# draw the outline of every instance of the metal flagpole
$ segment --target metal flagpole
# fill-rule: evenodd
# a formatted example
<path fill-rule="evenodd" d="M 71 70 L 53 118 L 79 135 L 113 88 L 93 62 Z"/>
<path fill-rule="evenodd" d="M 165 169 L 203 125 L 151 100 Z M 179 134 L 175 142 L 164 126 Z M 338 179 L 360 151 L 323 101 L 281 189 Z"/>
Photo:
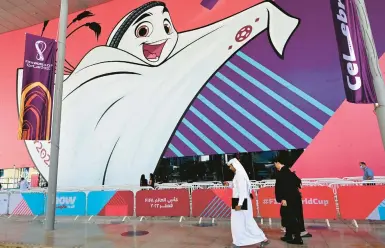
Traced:
<path fill-rule="evenodd" d="M 13 187 L 14 187 L 17 188 L 16 173 L 16 169 L 14 164 L 13 166 L 13 173 L 14 171 L 13 180 L 13 185 L 12 183 Z M 15 181 L 16 183 L 16 187 L 15 186 Z"/>
<path fill-rule="evenodd" d="M 59 153 L 60 135 L 61 112 L 62 102 L 62 94 L 64 74 L 65 50 L 66 37 L 68 13 L 68 0 L 61 0 L 60 16 L 59 21 L 58 55 L 57 57 L 56 72 L 55 88 L 54 103 L 53 115 L 52 130 L 51 153 L 50 161 L 48 186 L 47 199 L 46 221 L 45 226 L 46 230 L 54 230 L 55 219 L 56 199 L 57 184 L 58 164 Z"/>
<path fill-rule="evenodd" d="M 378 106 L 375 110 L 379 126 L 383 144 L 385 149 L 385 87 L 380 68 L 379 61 L 373 37 L 365 5 L 365 0 L 356 0 L 357 9 L 357 13 L 359 18 L 364 41 L 370 67 L 370 70 L 373 78 L 373 82 L 377 98 Z"/>

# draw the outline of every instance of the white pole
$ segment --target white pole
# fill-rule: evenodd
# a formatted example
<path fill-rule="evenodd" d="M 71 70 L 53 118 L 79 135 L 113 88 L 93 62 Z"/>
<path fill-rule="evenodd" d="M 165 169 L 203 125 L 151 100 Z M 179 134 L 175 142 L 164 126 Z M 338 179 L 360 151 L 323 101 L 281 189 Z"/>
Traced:
<path fill-rule="evenodd" d="M 49 170 L 49 174 L 47 198 L 47 202 L 46 221 L 45 226 L 46 230 L 54 230 L 55 219 L 56 199 L 57 184 L 58 164 L 59 153 L 60 135 L 61 112 L 62 102 L 62 97 L 64 73 L 65 51 L 68 11 L 68 0 L 61 0 L 60 16 L 59 21 L 58 55 L 57 58 L 56 73 L 55 88 L 53 117 L 52 128 L 51 155 L 51 160 Z"/>
<path fill-rule="evenodd" d="M 16 170 L 15 165 L 13 165 L 14 172 L 13 181 L 12 179 L 13 184 L 12 182 L 13 185 L 12 188 L 15 188 L 15 184 L 16 174 Z M 16 184 L 17 186 L 17 183 Z"/>
<path fill-rule="evenodd" d="M 370 71 L 373 78 L 373 82 L 377 98 L 378 105 L 375 109 L 380 131 L 384 148 L 385 148 L 385 87 L 380 68 L 379 61 L 373 37 L 366 9 L 364 0 L 355 0 L 357 7 L 357 12 L 360 22 L 361 29 L 369 62 L 370 67 Z"/>

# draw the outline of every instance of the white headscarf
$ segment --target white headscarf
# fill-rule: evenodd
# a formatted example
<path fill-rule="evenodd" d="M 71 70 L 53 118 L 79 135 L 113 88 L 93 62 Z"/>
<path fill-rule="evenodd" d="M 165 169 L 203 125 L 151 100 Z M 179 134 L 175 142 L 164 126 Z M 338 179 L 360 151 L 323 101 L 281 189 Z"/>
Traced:
<path fill-rule="evenodd" d="M 242 165 L 238 160 L 239 159 L 234 158 L 227 162 L 228 167 L 229 166 L 232 165 L 236 170 L 235 174 L 234 179 L 239 181 L 241 180 L 245 180 L 247 185 L 248 191 L 249 192 L 251 192 L 251 184 L 248 176 L 247 173 Z"/>

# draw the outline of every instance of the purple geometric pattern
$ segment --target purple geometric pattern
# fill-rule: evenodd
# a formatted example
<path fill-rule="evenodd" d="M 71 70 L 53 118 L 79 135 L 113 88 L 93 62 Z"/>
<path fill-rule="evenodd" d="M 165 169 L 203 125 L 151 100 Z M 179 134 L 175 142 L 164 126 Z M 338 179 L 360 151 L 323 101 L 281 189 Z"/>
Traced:
<path fill-rule="evenodd" d="M 201 3 L 202 6 L 210 10 L 216 5 L 219 0 L 202 0 Z"/>
<path fill-rule="evenodd" d="M 180 156 L 238 152 L 305 148 L 334 112 L 330 109 L 299 89 L 293 88 L 295 86 L 287 82 L 270 82 L 267 86 L 258 80 L 265 73 L 278 80 L 276 75 L 242 52 L 238 52 L 234 57 L 219 70 L 202 91 L 192 105 L 182 121 L 172 141 L 166 156 Z M 301 105 L 310 105 L 311 111 L 302 110 Z M 217 144 L 217 147 L 213 147 L 213 143 Z"/>
<path fill-rule="evenodd" d="M 332 16 L 329 1 L 316 1 L 298 0 L 294 5 L 291 1 L 276 0 L 277 4 L 291 14 L 301 19 L 301 24 L 287 45 L 284 60 L 279 59 L 274 52 L 265 33 L 260 35 L 244 47 L 216 72 L 195 100 L 180 123 L 165 152 L 164 157 L 174 157 L 271 150 L 306 148 L 339 106 L 345 98 Z M 383 11 L 385 2 L 367 0 L 366 3 L 379 56 L 385 52 L 385 32 L 383 32 Z"/>
<path fill-rule="evenodd" d="M 202 212 L 200 215 L 200 217 L 209 218 L 226 218 L 230 217 L 231 213 L 231 208 L 224 203 L 218 196 L 215 196 L 213 199 Z"/>

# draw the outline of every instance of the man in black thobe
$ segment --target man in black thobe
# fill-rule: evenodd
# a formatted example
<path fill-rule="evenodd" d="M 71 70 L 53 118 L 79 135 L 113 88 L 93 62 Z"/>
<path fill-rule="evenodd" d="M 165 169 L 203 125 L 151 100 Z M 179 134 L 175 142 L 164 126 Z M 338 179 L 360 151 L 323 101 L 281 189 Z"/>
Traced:
<path fill-rule="evenodd" d="M 290 169 L 279 162 L 275 162 L 275 166 L 277 170 L 276 182 L 275 187 L 275 194 L 277 202 L 281 203 L 281 207 L 280 212 L 282 220 L 282 224 L 286 227 L 286 232 L 285 236 L 280 239 L 290 244 L 303 244 L 303 241 L 301 237 L 302 197 L 299 190 L 301 186 L 301 181 Z"/>

